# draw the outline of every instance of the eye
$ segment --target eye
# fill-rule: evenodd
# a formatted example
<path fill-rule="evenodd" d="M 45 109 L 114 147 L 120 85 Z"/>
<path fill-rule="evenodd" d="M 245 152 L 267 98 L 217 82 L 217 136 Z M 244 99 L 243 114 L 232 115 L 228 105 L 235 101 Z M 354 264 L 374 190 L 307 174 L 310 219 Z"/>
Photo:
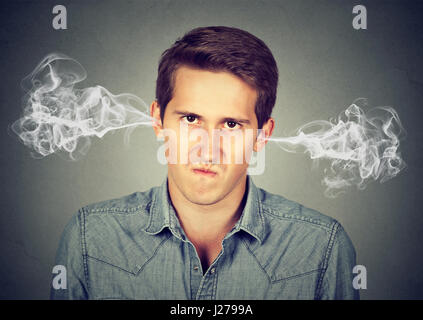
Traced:
<path fill-rule="evenodd" d="M 236 129 L 240 128 L 241 125 L 238 123 L 234 121 L 226 121 L 225 124 L 225 128 L 230 129 Z"/>
<path fill-rule="evenodd" d="M 192 115 L 187 115 L 183 117 L 184 121 L 189 124 L 194 124 L 198 122 L 198 121 L 197 117 L 196 117 Z"/>

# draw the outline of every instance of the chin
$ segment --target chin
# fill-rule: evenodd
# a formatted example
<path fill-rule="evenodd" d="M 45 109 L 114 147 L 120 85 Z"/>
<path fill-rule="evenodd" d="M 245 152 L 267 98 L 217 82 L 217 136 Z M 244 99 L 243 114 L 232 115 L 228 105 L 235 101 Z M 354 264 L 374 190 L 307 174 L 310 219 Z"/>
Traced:
<path fill-rule="evenodd" d="M 186 197 L 193 203 L 201 205 L 208 205 L 216 203 L 219 199 L 215 193 L 211 191 L 212 190 L 206 191 L 192 190 Z"/>
<path fill-rule="evenodd" d="M 201 199 L 197 198 L 199 199 L 191 199 L 191 202 L 198 205 L 212 205 L 218 202 L 218 200 L 214 199 Z"/>

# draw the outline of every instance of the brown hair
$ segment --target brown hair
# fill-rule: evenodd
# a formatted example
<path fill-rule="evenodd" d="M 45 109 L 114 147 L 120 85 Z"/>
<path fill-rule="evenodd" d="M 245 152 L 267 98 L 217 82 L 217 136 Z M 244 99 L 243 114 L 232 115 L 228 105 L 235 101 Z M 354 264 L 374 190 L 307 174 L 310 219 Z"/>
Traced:
<path fill-rule="evenodd" d="M 193 29 L 179 39 L 168 49 L 163 52 L 159 63 L 156 87 L 156 98 L 160 108 L 162 123 L 167 104 L 172 98 L 175 71 L 182 65 L 200 69 L 216 71 L 227 71 L 237 76 L 258 91 L 257 99 L 255 107 L 255 111 L 258 122 L 258 128 L 262 128 L 263 124 L 270 118 L 276 98 L 278 79 L 278 71 L 276 62 L 271 52 L 264 42 L 248 32 L 236 28 L 220 26 L 211 26 Z"/>

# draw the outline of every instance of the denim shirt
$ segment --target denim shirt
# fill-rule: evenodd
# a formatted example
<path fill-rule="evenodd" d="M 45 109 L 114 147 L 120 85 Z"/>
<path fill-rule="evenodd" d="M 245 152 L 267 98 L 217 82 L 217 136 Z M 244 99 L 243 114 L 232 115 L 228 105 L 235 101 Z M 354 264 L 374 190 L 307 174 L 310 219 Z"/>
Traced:
<path fill-rule="evenodd" d="M 136 192 L 127 196 L 94 204 L 81 208 L 72 218 L 64 230 L 57 252 L 55 264 L 66 267 L 66 289 L 51 289 L 51 299 L 209 299 L 355 299 L 359 299 L 359 292 L 352 287 L 353 275 L 352 270 L 355 264 L 355 250 L 350 239 L 339 222 L 334 219 L 294 202 L 256 187 L 251 178 L 247 176 L 247 199 L 241 216 L 231 231 L 227 233 L 222 242 L 222 250 L 207 270 L 203 270 L 199 257 L 194 246 L 185 235 L 169 198 L 166 179 L 162 185 L 143 192 Z"/>

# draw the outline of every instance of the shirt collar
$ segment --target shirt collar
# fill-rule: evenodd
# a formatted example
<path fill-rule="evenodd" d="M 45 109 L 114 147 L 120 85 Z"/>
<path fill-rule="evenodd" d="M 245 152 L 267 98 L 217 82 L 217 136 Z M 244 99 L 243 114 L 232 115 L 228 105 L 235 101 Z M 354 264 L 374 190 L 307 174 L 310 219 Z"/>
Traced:
<path fill-rule="evenodd" d="M 171 203 L 170 197 L 168 191 L 168 179 L 166 178 L 160 187 L 154 189 L 152 203 L 150 209 L 150 219 L 147 227 L 145 231 L 151 234 L 159 234 L 166 226 L 170 229 L 174 235 L 182 240 L 185 238 L 184 233 L 181 227 L 178 219 Z"/>
<path fill-rule="evenodd" d="M 174 235 L 182 240 L 185 240 L 185 235 L 177 217 L 169 196 L 168 190 L 167 177 L 162 185 L 154 190 L 152 202 L 150 209 L 150 219 L 145 231 L 151 234 L 157 234 L 162 231 L 165 227 L 168 227 Z M 266 227 L 263 214 L 263 211 L 258 189 L 253 182 L 251 177 L 247 175 L 247 197 L 243 211 L 240 218 L 235 225 L 231 233 L 241 230 L 245 231 L 262 243 L 266 234 Z"/>
<path fill-rule="evenodd" d="M 241 229 L 245 231 L 257 239 L 261 245 L 266 235 L 266 226 L 264 218 L 263 210 L 258 188 L 255 185 L 251 177 L 247 174 L 247 197 L 244 209 L 242 214 L 239 220 L 235 225 L 234 229 L 237 231 Z"/>

